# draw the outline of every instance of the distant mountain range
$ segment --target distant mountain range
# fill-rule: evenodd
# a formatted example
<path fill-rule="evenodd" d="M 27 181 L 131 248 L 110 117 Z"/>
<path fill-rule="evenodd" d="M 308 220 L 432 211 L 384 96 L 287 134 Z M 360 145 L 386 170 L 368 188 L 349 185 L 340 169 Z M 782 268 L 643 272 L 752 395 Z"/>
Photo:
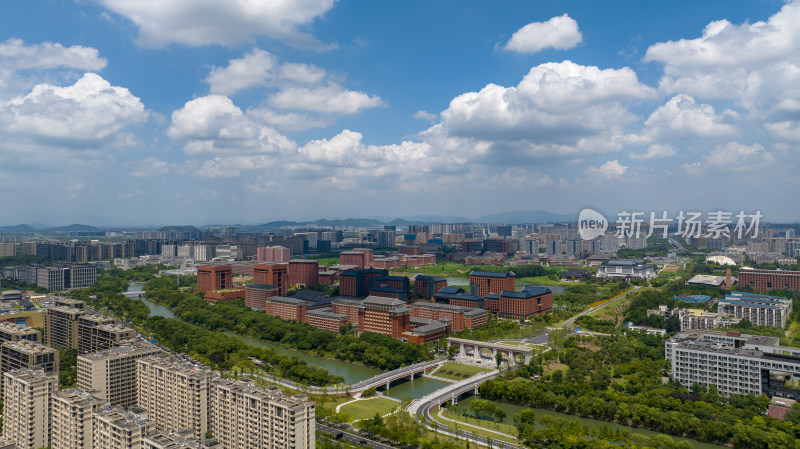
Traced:
<path fill-rule="evenodd" d="M 332 220 L 333 219 L 322 219 L 311 221 L 274 221 L 265 223 L 259 227 L 267 228 L 278 228 L 284 226 L 341 226 L 364 227 L 374 227 L 387 225 L 404 226 L 416 224 L 441 223 L 503 223 L 510 224 L 533 223 L 553 223 L 577 221 L 577 214 L 559 214 L 538 210 L 536 211 L 513 211 L 481 216 L 477 218 L 471 218 L 459 216 L 417 215 L 386 221 L 374 218 L 357 219 L 353 218 Z"/>
<path fill-rule="evenodd" d="M 74 224 L 66 226 L 54 227 L 35 227 L 25 224 L 19 224 L 21 225 L 9 226 L 0 226 L 0 234 L 13 234 L 36 233 L 46 233 L 69 232 L 89 232 L 100 231 L 100 229 L 93 226 L 80 224 Z"/>

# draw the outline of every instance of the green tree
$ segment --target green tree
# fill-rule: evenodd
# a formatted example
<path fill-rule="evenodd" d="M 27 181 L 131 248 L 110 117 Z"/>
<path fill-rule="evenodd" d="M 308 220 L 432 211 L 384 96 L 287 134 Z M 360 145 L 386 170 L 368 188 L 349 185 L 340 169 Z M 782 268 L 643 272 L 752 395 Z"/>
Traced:
<path fill-rule="evenodd" d="M 451 345 L 452 346 L 448 346 L 447 350 L 448 358 L 452 360 L 459 351 L 459 349 L 457 346 Z"/>
<path fill-rule="evenodd" d="M 499 352 L 498 351 L 495 355 L 495 359 L 498 370 L 499 369 L 503 361 L 503 354 Z"/>

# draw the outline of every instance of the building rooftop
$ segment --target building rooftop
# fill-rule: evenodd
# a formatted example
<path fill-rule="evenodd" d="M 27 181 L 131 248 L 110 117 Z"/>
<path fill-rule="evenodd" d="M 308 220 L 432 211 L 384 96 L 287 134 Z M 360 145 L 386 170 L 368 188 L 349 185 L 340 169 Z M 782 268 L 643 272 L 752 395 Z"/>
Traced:
<path fill-rule="evenodd" d="M 56 350 L 49 346 L 29 340 L 20 340 L 18 341 L 8 341 L 3 343 L 2 347 L 10 349 L 14 351 L 26 354 L 38 354 L 44 352 L 55 352 Z"/>
<path fill-rule="evenodd" d="M 155 352 L 160 352 L 160 349 L 156 346 L 141 340 L 130 340 L 132 341 L 123 342 L 121 346 L 116 347 L 92 353 L 79 355 L 79 358 L 84 358 L 92 360 L 111 359 L 120 357 L 124 357 L 147 354 L 151 354 Z"/>
<path fill-rule="evenodd" d="M 193 378 L 199 380 L 220 377 L 217 373 L 203 365 L 186 361 L 176 360 L 164 355 L 142 357 L 136 362 L 139 364 L 148 364 L 156 366 L 162 369 L 171 371 L 185 377 Z"/>
<path fill-rule="evenodd" d="M 371 305 L 394 306 L 401 306 L 406 304 L 405 302 L 398 299 L 391 298 L 387 298 L 375 296 L 368 296 L 363 302 L 364 305 Z"/>
<path fill-rule="evenodd" d="M 314 302 L 318 302 L 323 299 L 330 297 L 327 293 L 319 291 L 307 289 L 303 289 L 290 296 L 293 298 Z"/>
<path fill-rule="evenodd" d="M 6 321 L 0 321 L 0 332 L 4 332 L 11 333 L 18 335 L 22 335 L 39 334 L 40 332 L 36 329 L 23 326 Z"/>
<path fill-rule="evenodd" d="M 327 307 L 325 308 L 310 310 L 306 312 L 306 316 L 316 316 L 324 318 L 340 320 L 347 320 L 347 315 L 335 313 L 331 307 Z"/>
<path fill-rule="evenodd" d="M 84 403 L 88 405 L 94 404 L 98 404 L 102 401 L 88 393 L 75 388 L 68 388 L 70 389 L 60 390 L 54 394 L 55 398 L 74 404 Z"/>
<path fill-rule="evenodd" d="M 548 287 L 534 286 L 527 286 L 523 287 L 522 292 L 529 293 L 533 295 L 534 296 L 538 296 L 550 293 L 552 293 L 551 289 L 547 288 Z"/>
<path fill-rule="evenodd" d="M 503 278 L 515 277 L 515 274 L 511 271 L 506 272 L 502 273 L 498 272 L 491 272 L 474 270 L 470 272 L 470 277 L 476 276 L 477 277 Z"/>
<path fill-rule="evenodd" d="M 335 297 L 332 302 L 338 304 L 348 305 L 353 306 L 359 306 L 363 305 L 363 300 L 359 298 L 347 297 Z"/>
<path fill-rule="evenodd" d="M 285 394 L 277 387 L 270 387 L 266 389 L 254 385 L 249 379 L 243 378 L 239 379 L 227 378 L 214 379 L 214 384 L 218 387 L 253 397 L 257 399 L 277 402 L 289 408 L 314 407 L 314 403 L 307 400 L 306 395 L 289 395 Z"/>
<path fill-rule="evenodd" d="M 268 302 L 291 305 L 296 306 L 310 306 L 314 304 L 313 302 L 303 300 L 295 298 L 289 297 L 277 296 L 273 296 L 266 299 L 267 303 Z"/>
<path fill-rule="evenodd" d="M 699 274 L 692 277 L 692 278 L 687 281 L 687 284 L 697 284 L 713 286 L 719 286 L 726 281 L 726 276 L 719 276 Z"/>
<path fill-rule="evenodd" d="M 416 280 L 422 280 L 430 282 L 442 282 L 446 281 L 446 279 L 442 277 L 426 275 L 418 274 L 413 278 Z"/>
<path fill-rule="evenodd" d="M 270 284 L 256 283 L 249 283 L 244 285 L 246 289 L 267 290 L 279 290 L 279 287 Z"/>

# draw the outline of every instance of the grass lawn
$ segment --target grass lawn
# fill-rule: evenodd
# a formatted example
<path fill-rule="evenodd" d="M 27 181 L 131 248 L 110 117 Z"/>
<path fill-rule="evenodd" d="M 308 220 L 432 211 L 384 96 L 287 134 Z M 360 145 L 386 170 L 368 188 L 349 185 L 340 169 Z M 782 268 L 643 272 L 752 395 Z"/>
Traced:
<path fill-rule="evenodd" d="M 342 406 L 339 412 L 344 412 L 351 416 L 354 420 L 358 420 L 372 418 L 377 413 L 382 416 L 391 412 L 392 410 L 401 406 L 399 402 L 383 398 L 378 397 L 369 399 L 358 401 Z"/>
<path fill-rule="evenodd" d="M 629 306 L 632 299 L 632 295 L 626 295 L 624 298 L 615 300 L 601 308 L 589 314 L 591 317 L 602 320 L 620 321 L 625 311 Z"/>
<path fill-rule="evenodd" d="M 435 265 L 429 265 L 417 267 L 408 267 L 394 268 L 390 271 L 400 273 L 420 273 L 439 276 L 451 276 L 468 277 L 470 271 L 474 269 L 480 269 L 479 267 L 466 265 L 454 262 L 440 262 Z"/>
<path fill-rule="evenodd" d="M 328 267 L 339 264 L 339 259 L 337 258 L 310 258 L 310 259 L 319 261 L 319 265 Z"/>
<path fill-rule="evenodd" d="M 560 286 L 577 285 L 573 282 L 564 282 L 550 279 L 548 276 L 537 276 L 535 277 L 522 277 L 516 279 L 516 287 L 519 289 L 527 285 L 545 285 Z"/>
<path fill-rule="evenodd" d="M 517 435 L 517 430 L 515 426 L 503 423 L 497 423 L 490 421 L 477 419 L 463 416 L 447 410 L 444 410 L 442 414 L 445 418 L 445 420 L 436 413 L 435 418 L 452 427 L 457 425 L 459 430 L 465 431 L 469 433 L 475 432 L 477 434 L 485 436 L 494 439 L 508 442 L 518 444 L 517 439 L 512 435 Z M 504 436 L 490 431 L 490 430 L 507 434 L 513 436 Z M 480 427 L 480 429 L 473 427 L 463 424 L 468 424 Z"/>
<path fill-rule="evenodd" d="M 435 376 L 458 381 L 466 379 L 476 374 L 490 371 L 489 369 L 456 363 L 447 361 L 432 374 Z"/>

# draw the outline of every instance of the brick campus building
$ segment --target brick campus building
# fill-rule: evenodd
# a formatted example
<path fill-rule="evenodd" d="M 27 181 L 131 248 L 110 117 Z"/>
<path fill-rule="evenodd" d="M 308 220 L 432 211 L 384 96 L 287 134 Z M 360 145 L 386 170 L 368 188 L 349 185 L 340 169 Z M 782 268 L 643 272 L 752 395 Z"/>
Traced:
<path fill-rule="evenodd" d="M 489 294 L 499 294 L 505 291 L 515 291 L 515 274 L 511 271 L 504 273 L 477 271 L 472 271 L 469 278 L 471 290 L 471 294 L 484 297 Z"/>
<path fill-rule="evenodd" d="M 229 289 L 233 287 L 233 273 L 231 265 L 205 265 L 198 267 L 197 280 L 197 292 L 207 292 L 215 290 Z"/>
<path fill-rule="evenodd" d="M 756 291 L 764 292 L 772 290 L 787 290 L 800 291 L 800 271 L 767 270 L 757 269 L 744 269 L 739 269 L 738 278 L 738 284 L 751 287 Z"/>
<path fill-rule="evenodd" d="M 414 277 L 414 290 L 416 296 L 426 299 L 432 299 L 436 293 L 447 286 L 447 282 L 445 278 L 433 276 L 421 275 L 419 274 Z"/>
<path fill-rule="evenodd" d="M 288 291 L 289 281 L 289 263 L 269 263 L 265 264 L 258 264 L 253 267 L 253 279 L 254 283 L 272 285 L 279 288 L 280 295 L 286 295 Z"/>
<path fill-rule="evenodd" d="M 319 273 L 319 264 L 317 260 L 303 259 L 296 259 L 289 261 L 288 266 L 289 286 L 302 285 L 306 287 L 314 286 L 319 284 L 318 271 Z"/>

